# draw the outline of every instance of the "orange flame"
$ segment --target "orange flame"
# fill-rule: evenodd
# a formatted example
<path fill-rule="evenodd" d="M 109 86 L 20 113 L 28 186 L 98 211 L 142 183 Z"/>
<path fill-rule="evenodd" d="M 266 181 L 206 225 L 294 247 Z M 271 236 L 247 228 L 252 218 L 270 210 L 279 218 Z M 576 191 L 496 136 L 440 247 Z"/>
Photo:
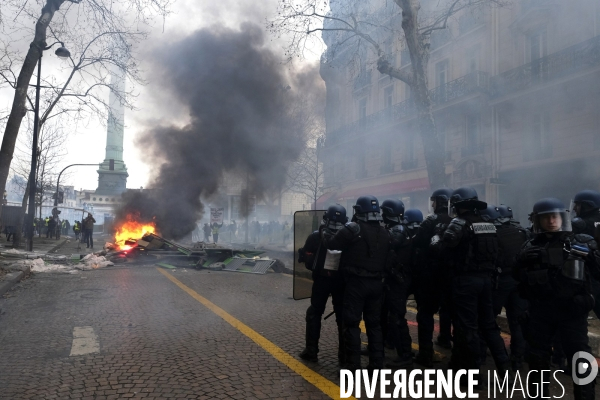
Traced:
<path fill-rule="evenodd" d="M 146 223 L 141 223 L 130 219 L 117 228 L 115 235 L 115 243 L 119 246 L 120 250 L 128 250 L 132 248 L 132 246 L 125 244 L 127 240 L 132 240 L 136 241 L 140 239 L 145 235 L 149 233 L 156 233 L 156 228 L 154 222 Z"/>

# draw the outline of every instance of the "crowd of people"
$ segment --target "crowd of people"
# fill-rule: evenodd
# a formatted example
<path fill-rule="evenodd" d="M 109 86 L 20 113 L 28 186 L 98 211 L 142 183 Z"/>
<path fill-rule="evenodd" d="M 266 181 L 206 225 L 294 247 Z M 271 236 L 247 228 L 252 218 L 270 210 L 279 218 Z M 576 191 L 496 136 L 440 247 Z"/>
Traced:
<path fill-rule="evenodd" d="M 62 220 L 57 216 L 49 216 L 45 218 L 34 218 L 33 226 L 34 236 L 40 236 L 45 235 L 46 238 L 59 240 L 62 235 L 68 235 L 72 229 L 76 240 L 80 240 L 82 244 L 86 242 L 87 248 L 93 248 L 93 228 L 96 221 L 91 213 L 88 213 L 87 217 L 80 221 L 76 220 L 72 226 L 66 218 Z M 12 241 L 17 230 L 15 226 L 5 226 L 3 232 L 6 235 L 7 241 Z M 25 232 L 25 227 L 23 227 L 23 235 Z"/>
<path fill-rule="evenodd" d="M 286 221 L 282 223 L 278 221 L 273 221 L 262 223 L 256 221 L 248 222 L 248 241 L 251 243 L 265 243 L 288 244 L 293 236 L 293 225 Z M 203 238 L 200 237 L 200 229 L 196 229 L 193 234 L 193 241 L 200 241 L 218 243 L 219 236 L 229 242 L 242 241 L 246 241 L 245 224 L 239 224 L 233 219 L 229 224 L 225 223 L 220 224 L 213 222 L 212 224 L 206 223 L 202 226 Z"/>
<path fill-rule="evenodd" d="M 396 350 L 398 357 L 384 366 L 396 369 L 411 368 L 414 362 L 430 369 L 434 362 L 434 315 L 440 313 L 438 345 L 452 349 L 448 369 L 479 369 L 484 365 L 488 348 L 499 375 L 510 380 L 527 365 L 530 371 L 526 382 L 529 398 L 549 398 L 549 378 L 541 373 L 556 368 L 571 374 L 573 356 L 580 351 L 590 353 L 587 318 L 592 310 L 600 316 L 600 252 L 596 243 L 600 236 L 600 192 L 587 190 L 577 193 L 571 208 L 555 198 L 544 198 L 534 204 L 530 215 L 531 227 L 525 228 L 514 219 L 512 209 L 506 205 L 494 206 L 480 201 L 474 188 L 465 187 L 454 190 L 438 189 L 430 197 L 430 213 L 424 220 L 419 210 L 406 210 L 401 200 L 387 200 L 380 204 L 374 196 L 362 196 L 357 200 L 351 222 L 347 222 L 346 209 L 339 204 L 329 207 L 318 230 L 309 235 L 297 258 L 313 273 L 311 304 L 306 313 L 306 345 L 299 357 L 317 363 L 322 318 L 328 298 L 331 294 L 339 335 L 338 359 L 341 369 L 361 370 L 361 353 L 369 356 L 368 369 L 381 369 L 385 363 L 384 343 Z M 417 305 L 418 354 L 413 355 L 406 315 L 408 294 L 414 294 Z M 595 379 L 573 385 L 575 400 L 595 399 Z M 511 335 L 509 353 L 500 334 L 496 319 L 504 307 Z M 362 350 L 359 325 L 362 318 L 366 327 L 369 346 Z"/>

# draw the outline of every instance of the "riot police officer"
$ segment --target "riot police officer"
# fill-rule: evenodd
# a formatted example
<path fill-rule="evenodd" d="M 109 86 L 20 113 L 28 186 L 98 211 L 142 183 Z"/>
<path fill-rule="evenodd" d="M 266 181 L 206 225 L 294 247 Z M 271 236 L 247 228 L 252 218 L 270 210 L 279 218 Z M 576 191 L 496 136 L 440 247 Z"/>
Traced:
<path fill-rule="evenodd" d="M 512 275 L 513 268 L 516 262 L 516 258 L 527 238 L 526 230 L 520 226 L 518 222 L 502 216 L 499 208 L 489 204 L 487 208 L 480 213 L 485 222 L 492 222 L 496 227 L 499 252 L 496 264 L 499 273 L 495 281 L 495 289 L 493 293 L 493 299 L 494 315 L 498 316 L 504 307 L 506 311 L 506 316 L 511 335 L 510 350 L 510 358 L 512 370 L 516 371 L 521 368 L 526 349 L 526 342 L 524 338 L 520 321 L 527 309 L 527 301 L 520 296 L 517 289 L 517 283 Z"/>
<path fill-rule="evenodd" d="M 344 351 L 342 329 L 342 306 L 343 284 L 338 271 L 339 267 L 340 253 L 328 250 L 322 245 L 319 230 L 309 235 L 303 248 L 299 249 L 300 257 L 305 263 L 306 267 L 311 270 L 313 283 L 311 297 L 311 304 L 306 311 L 306 347 L 300 354 L 301 358 L 308 361 L 317 362 L 319 349 L 318 345 L 321 328 L 321 320 L 324 313 L 329 296 L 331 295 L 338 331 L 338 359 L 340 363 L 344 363 Z M 344 206 L 337 204 L 329 207 L 324 214 L 322 224 L 323 229 L 333 234 L 343 227 L 348 220 Z"/>
<path fill-rule="evenodd" d="M 322 230 L 322 237 L 323 243 L 328 250 L 342 250 L 340 266 L 344 281 L 343 311 L 344 336 L 346 347 L 347 363 L 345 367 L 349 369 L 361 369 L 361 342 L 359 325 L 362 317 L 365 323 L 368 339 L 369 361 L 368 369 L 379 369 L 383 367 L 384 352 L 380 319 L 383 291 L 383 280 L 385 267 L 389 249 L 389 235 L 387 230 L 379 224 L 381 220 L 379 202 L 374 196 L 361 196 L 357 200 L 352 221 L 333 235 L 326 230 Z"/>
<path fill-rule="evenodd" d="M 574 211 L 576 215 L 572 222 L 572 229 L 575 234 L 586 234 L 595 238 L 596 241 L 600 240 L 600 192 L 589 190 L 585 190 L 576 194 L 573 200 L 574 206 Z M 600 269 L 595 269 L 591 271 L 592 279 L 592 293 L 596 299 L 600 299 Z M 594 312 L 599 319 L 600 317 L 600 300 L 595 301 Z"/>
<path fill-rule="evenodd" d="M 440 316 L 440 334 L 438 338 L 438 343 L 450 348 L 451 333 L 450 300 L 449 272 L 448 266 L 436 252 L 428 251 L 431 240 L 436 234 L 441 235 L 452 219 L 448 214 L 448 202 L 452 193 L 451 189 L 445 189 L 434 190 L 430 198 L 430 213 L 420 225 L 413 242 L 416 252 L 417 263 L 413 271 L 413 284 L 417 306 L 418 337 L 419 351 L 415 361 L 420 364 L 429 368 L 433 367 L 433 359 L 434 351 L 433 347 L 434 315 L 439 312 Z"/>
<path fill-rule="evenodd" d="M 575 353 L 580 351 L 591 353 L 588 343 L 587 316 L 594 304 L 594 299 L 590 292 L 590 270 L 596 267 L 593 252 L 597 247 L 592 237 L 584 234 L 575 234 L 571 232 L 569 212 L 560 200 L 553 198 L 546 198 L 535 203 L 531 217 L 535 236 L 525 244 L 520 253 L 515 269 L 515 277 L 519 282 L 519 290 L 529 301 L 528 319 L 525 326 L 525 333 L 529 346 L 527 358 L 531 372 L 528 379 L 531 398 L 549 398 L 549 384 L 539 371 L 550 369 L 551 344 L 556 333 L 560 333 L 560 338 L 568 360 L 571 360 Z M 574 395 L 577 400 L 594 400 L 594 381 L 584 385 L 574 384 Z"/>
<path fill-rule="evenodd" d="M 412 246 L 407 228 L 403 225 L 404 215 L 404 203 L 399 200 L 385 200 L 381 205 L 383 220 L 390 235 L 390 254 L 387 261 L 385 287 L 385 300 L 387 312 L 382 318 L 389 318 L 388 331 L 387 337 L 396 349 L 398 357 L 386 366 L 393 368 L 407 368 L 412 366 L 412 343 L 406 318 L 408 293 L 410 282 L 410 277 L 406 272 L 412 260 Z"/>
<path fill-rule="evenodd" d="M 404 223 L 411 237 L 415 236 L 420 226 L 423 221 L 423 215 L 421 211 L 417 209 L 407 209 L 405 213 Z"/>
<path fill-rule="evenodd" d="M 486 203 L 479 200 L 476 191 L 468 186 L 453 190 L 450 200 L 449 214 L 454 217 L 439 239 L 435 236 L 432 240 L 432 247 L 441 249 L 445 255 L 453 260 L 452 297 L 453 310 L 454 340 L 451 362 L 451 368 L 479 369 L 482 359 L 480 344 L 480 334 L 490 350 L 497 368 L 502 376 L 510 369 L 509 359 L 494 315 L 492 299 L 492 276 L 496 270 L 495 262 L 498 254 L 498 245 L 495 226 L 491 223 L 483 221 L 478 212 L 488 207 Z"/>

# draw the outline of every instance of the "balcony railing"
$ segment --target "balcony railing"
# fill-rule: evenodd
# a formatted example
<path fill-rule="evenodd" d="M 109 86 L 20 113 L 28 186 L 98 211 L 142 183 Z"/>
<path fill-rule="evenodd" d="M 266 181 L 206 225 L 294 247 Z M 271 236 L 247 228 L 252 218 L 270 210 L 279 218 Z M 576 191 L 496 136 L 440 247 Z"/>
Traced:
<path fill-rule="evenodd" d="M 416 107 L 412 99 L 408 99 L 378 112 L 367 116 L 327 134 L 327 144 L 330 145 L 338 142 L 343 138 L 347 139 L 358 136 L 366 131 L 385 126 L 403 119 L 407 117 L 416 115 Z M 430 96 L 433 106 L 438 106 L 466 95 L 473 93 L 486 91 L 489 83 L 489 77 L 487 73 L 480 71 L 475 71 L 462 77 L 430 90 Z"/>
<path fill-rule="evenodd" d="M 505 72 L 492 78 L 490 84 L 491 93 L 492 97 L 498 97 L 512 92 L 531 87 L 537 84 L 549 81 L 569 75 L 593 66 L 600 66 L 600 36 L 595 37 L 529 63 Z"/>
<path fill-rule="evenodd" d="M 484 146 L 480 144 L 478 145 L 474 145 L 461 148 L 461 157 L 465 157 L 483 154 L 484 150 Z"/>

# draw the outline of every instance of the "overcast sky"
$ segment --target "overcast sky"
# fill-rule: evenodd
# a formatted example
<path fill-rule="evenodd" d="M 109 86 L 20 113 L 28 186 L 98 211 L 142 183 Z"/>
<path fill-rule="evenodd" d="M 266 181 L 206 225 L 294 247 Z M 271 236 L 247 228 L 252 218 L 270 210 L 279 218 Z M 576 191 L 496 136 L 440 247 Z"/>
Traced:
<path fill-rule="evenodd" d="M 144 50 L 140 51 L 142 68 L 148 72 L 145 77 L 148 81 L 148 85 L 135 88 L 139 95 L 135 102 L 136 110 L 125 110 L 125 127 L 124 158 L 129 174 L 127 188 L 137 188 L 148 185 L 147 165 L 140 151 L 135 146 L 134 138 L 147 127 L 166 121 L 177 124 L 186 124 L 187 111 L 162 94 L 159 84 L 152 81 L 151 66 L 153 52 L 168 52 L 170 42 L 180 39 L 200 28 L 216 25 L 222 25 L 237 29 L 241 22 L 249 21 L 265 27 L 265 20 L 276 13 L 277 0 L 265 0 L 258 2 L 252 2 L 240 0 L 223 0 L 216 2 L 201 0 L 175 0 L 172 7 L 173 13 L 165 20 L 164 25 L 156 24 L 148 41 L 142 44 Z M 74 163 L 100 163 L 104 160 L 106 140 L 106 128 L 97 121 L 91 120 L 87 126 L 69 134 L 67 147 L 68 153 L 61 165 L 65 166 Z M 75 167 L 64 183 L 74 185 L 76 189 L 96 189 L 98 176 L 94 167 Z M 42 76 L 57 74 L 61 61 L 50 50 L 44 54 Z M 14 92 L 8 88 L 1 88 L 0 93 L 0 108 L 10 109 Z M 268 45 L 283 55 L 283 42 L 278 42 L 267 33 L 269 40 L 274 39 Z M 24 38 L 21 51 L 25 54 L 31 38 Z M 26 125 L 25 119 L 21 129 L 22 133 Z M 32 83 L 36 80 L 33 74 Z"/>

